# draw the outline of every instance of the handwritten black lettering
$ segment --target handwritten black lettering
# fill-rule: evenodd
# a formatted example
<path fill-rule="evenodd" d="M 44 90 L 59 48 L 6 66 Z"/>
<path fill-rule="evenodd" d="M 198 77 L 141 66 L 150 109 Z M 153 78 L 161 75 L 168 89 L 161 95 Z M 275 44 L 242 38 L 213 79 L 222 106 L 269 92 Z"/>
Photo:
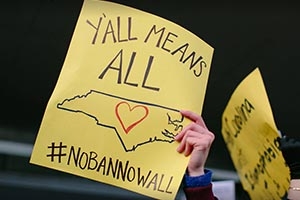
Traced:
<path fill-rule="evenodd" d="M 262 175 L 266 175 L 267 177 L 272 178 L 272 175 L 268 172 L 267 168 L 268 164 L 272 166 L 272 162 L 278 157 L 279 153 L 278 149 L 274 148 L 276 146 L 276 142 L 277 140 L 275 139 L 272 144 L 269 140 L 265 140 L 268 142 L 268 146 L 263 145 L 264 149 L 263 148 L 263 152 L 259 151 L 258 154 L 259 159 L 258 160 L 255 165 L 253 169 L 245 173 L 244 176 L 247 182 L 251 185 L 251 189 L 254 190 L 256 185 L 257 185 Z M 266 183 L 265 185 L 265 189 L 268 189 L 268 184 L 272 184 L 270 183 Z"/>
<path fill-rule="evenodd" d="M 173 177 L 171 176 L 167 185 L 167 187 L 162 189 L 161 186 L 162 183 L 164 179 L 164 174 L 159 175 L 157 172 L 152 178 L 146 187 L 147 188 L 151 187 L 152 184 L 153 190 L 161 191 L 159 192 L 173 193 L 170 191 L 168 191 L 170 183 L 172 182 Z"/>
<path fill-rule="evenodd" d="M 235 107 L 235 110 L 236 112 L 233 117 L 232 115 L 231 121 L 226 117 L 224 117 L 224 129 L 226 132 L 226 133 L 231 135 L 235 138 L 237 138 L 239 134 L 240 134 L 243 127 L 247 122 L 249 118 L 252 111 L 253 110 L 255 110 L 254 106 L 252 105 L 250 101 L 249 101 L 245 98 L 243 103 L 239 106 Z M 231 122 L 231 124 L 228 123 Z"/>
<path fill-rule="evenodd" d="M 168 51 L 166 52 L 170 52 L 170 49 L 166 48 L 166 44 L 170 42 L 171 43 L 175 42 L 171 39 L 170 40 L 171 36 L 178 37 L 177 35 L 171 32 L 168 32 L 166 37 L 161 47 L 162 49 Z"/>
<path fill-rule="evenodd" d="M 124 162 L 122 160 L 104 156 L 101 159 L 95 151 L 88 151 L 90 152 L 83 151 L 81 147 L 76 148 L 71 145 L 68 158 L 67 165 L 73 165 L 83 170 L 95 171 L 96 173 L 100 173 L 104 176 L 109 176 L 115 179 L 126 182 L 131 182 L 135 183 L 139 186 L 157 191 L 171 194 L 173 192 L 170 190 L 173 180 L 173 176 L 168 176 L 164 174 L 151 172 L 153 170 L 149 170 L 145 173 L 143 173 L 141 168 L 133 166 L 128 160 Z"/>
<path fill-rule="evenodd" d="M 166 31 L 166 28 L 164 27 L 157 29 L 156 25 L 153 25 L 146 36 L 144 40 L 145 43 L 148 43 L 150 41 L 151 37 L 157 37 L 157 41 L 155 45 L 155 46 L 160 48 L 167 52 L 168 52 L 172 55 L 180 54 L 179 59 L 179 61 L 183 63 L 184 64 L 188 61 L 190 60 L 190 63 L 189 70 L 193 70 L 193 75 L 194 73 L 195 77 L 200 77 L 203 71 L 203 68 L 206 68 L 207 66 L 206 62 L 204 61 L 202 56 L 199 56 L 197 59 L 195 50 L 190 53 L 188 53 L 190 45 L 189 43 L 186 43 L 182 45 L 177 45 L 177 44 L 174 39 L 178 38 L 177 34 L 171 32 L 167 32 L 165 38 L 164 35 Z"/>
<path fill-rule="evenodd" d="M 120 84 L 121 84 L 122 80 L 122 68 L 123 64 L 122 66 L 123 56 L 123 50 L 120 50 L 117 54 L 107 66 L 99 76 L 99 79 L 103 79 L 104 75 L 106 74 L 109 69 L 114 70 L 116 70 L 118 73 L 117 83 Z M 118 67 L 114 67 L 113 64 L 119 57 L 119 63 Z"/>
<path fill-rule="evenodd" d="M 120 84 L 122 83 L 122 79 L 123 61 L 123 49 L 121 49 L 117 54 L 102 72 L 99 76 L 99 79 L 103 79 L 108 70 L 114 70 L 118 72 L 118 74 L 117 83 Z M 157 91 L 161 90 L 157 87 L 146 85 L 152 65 L 154 57 L 153 56 L 149 56 L 149 59 L 147 65 L 145 69 L 143 80 L 141 86 L 141 87 L 152 90 Z M 138 83 L 132 83 L 128 82 L 128 77 L 130 76 L 133 64 L 136 56 L 136 52 L 132 52 L 131 56 L 124 81 L 123 83 L 131 86 L 138 87 Z M 116 64 L 119 66 L 115 66 L 113 65 L 116 60 L 118 60 L 120 61 Z"/>
<path fill-rule="evenodd" d="M 159 37 L 156 44 L 156 47 L 160 47 L 160 44 L 164 34 L 166 28 L 164 27 L 157 31 L 156 29 L 156 25 L 153 25 L 151 29 L 149 31 L 144 41 L 144 43 L 147 43 L 150 38 L 150 37 L 152 34 L 153 32 L 156 36 L 156 34 L 160 33 Z"/>
<path fill-rule="evenodd" d="M 132 35 L 132 18 L 130 17 L 127 18 L 127 23 L 123 23 L 125 24 L 125 26 L 121 26 L 121 17 L 119 16 L 115 18 L 117 19 L 108 19 L 108 21 L 103 25 L 105 29 L 105 30 L 102 36 L 101 34 L 102 39 L 101 43 L 103 44 L 107 42 L 107 38 L 110 37 L 112 42 L 115 43 L 127 42 L 130 41 L 137 40 L 137 37 L 133 36 Z M 90 20 L 86 20 L 87 24 L 88 24 L 93 28 L 95 29 L 95 33 L 92 40 L 91 44 L 96 44 L 97 38 L 100 37 L 99 34 L 99 30 L 101 27 L 101 23 L 104 21 L 102 20 L 107 18 L 106 17 L 103 13 L 104 18 L 100 16 L 97 25 L 94 25 Z"/>

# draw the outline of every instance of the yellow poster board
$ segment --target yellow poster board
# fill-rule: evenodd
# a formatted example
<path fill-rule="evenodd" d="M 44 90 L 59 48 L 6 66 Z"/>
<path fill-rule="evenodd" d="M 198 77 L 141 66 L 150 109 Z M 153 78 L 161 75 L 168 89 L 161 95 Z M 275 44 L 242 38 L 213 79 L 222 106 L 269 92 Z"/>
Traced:
<path fill-rule="evenodd" d="M 126 189 L 158 199 L 174 199 L 178 190 L 189 159 L 176 151 L 178 144 L 173 138 L 189 121 L 181 116 L 178 110 L 187 109 L 201 114 L 213 53 L 213 48 L 191 32 L 165 19 L 130 7 L 107 1 L 85 0 L 83 4 L 63 66 L 56 85 L 47 105 L 32 152 L 30 163 L 77 175 Z"/>
<path fill-rule="evenodd" d="M 224 111 L 222 118 L 222 134 L 243 187 L 248 193 L 251 199 L 260 200 L 266 199 L 281 200 L 289 186 L 289 170 L 279 149 L 279 144 L 278 139 L 280 136 L 274 120 L 271 108 L 259 68 L 256 68 L 253 72 L 248 75 L 237 87 L 231 97 Z"/>

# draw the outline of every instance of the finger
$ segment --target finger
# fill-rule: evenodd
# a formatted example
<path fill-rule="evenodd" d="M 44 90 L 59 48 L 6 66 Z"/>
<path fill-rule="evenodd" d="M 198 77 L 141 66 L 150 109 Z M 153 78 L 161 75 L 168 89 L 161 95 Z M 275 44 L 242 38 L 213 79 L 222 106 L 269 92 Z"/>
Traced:
<path fill-rule="evenodd" d="M 185 146 L 184 153 L 185 156 L 188 156 L 192 153 L 193 149 L 193 144 L 192 146 L 190 142 L 188 142 L 192 139 L 190 138 L 188 138 Z"/>
<path fill-rule="evenodd" d="M 197 145 L 198 147 L 198 150 L 202 150 L 202 148 L 198 146 L 202 146 L 201 145 L 202 141 L 203 142 L 202 140 L 206 138 L 193 137 L 189 137 L 186 139 L 186 143 L 184 153 L 185 156 L 189 156 L 196 148 Z"/>
<path fill-rule="evenodd" d="M 180 112 L 183 116 L 188 118 L 198 124 L 206 128 L 207 128 L 205 123 L 202 117 L 196 113 L 193 112 L 188 110 L 181 110 Z"/>
<path fill-rule="evenodd" d="M 174 139 L 175 139 L 175 140 L 180 142 L 186 134 L 187 131 L 190 130 L 197 131 L 201 131 L 199 125 L 198 125 L 194 122 L 191 123 L 186 126 L 176 135 Z"/>
<path fill-rule="evenodd" d="M 213 141 L 215 137 L 213 133 L 209 131 L 198 125 L 194 127 L 200 127 L 196 130 L 191 129 L 187 130 L 179 144 L 177 151 L 181 153 L 185 151 L 185 155 L 189 155 L 194 149 L 199 151 L 200 150 L 201 151 L 207 148 L 209 148 Z"/>
<path fill-rule="evenodd" d="M 189 145 L 193 145 L 193 142 L 191 141 L 195 141 L 200 138 L 201 138 L 201 136 L 198 131 L 195 131 L 191 129 L 187 129 L 189 130 L 186 130 L 184 134 L 183 133 L 182 138 L 178 147 L 177 146 L 177 151 L 180 153 L 184 152 L 188 152 L 192 149 L 194 149 Z"/>

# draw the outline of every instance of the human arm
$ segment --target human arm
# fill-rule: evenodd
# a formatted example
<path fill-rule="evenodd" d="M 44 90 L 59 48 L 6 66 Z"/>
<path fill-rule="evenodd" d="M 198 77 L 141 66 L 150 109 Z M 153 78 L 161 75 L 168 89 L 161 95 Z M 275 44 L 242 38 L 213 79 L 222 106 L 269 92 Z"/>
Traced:
<path fill-rule="evenodd" d="M 210 170 L 205 169 L 205 165 L 210 149 L 215 137 L 213 133 L 207 129 L 204 121 L 201 116 L 193 112 L 189 111 L 182 110 L 181 114 L 191 120 L 191 123 L 184 128 L 174 139 L 180 143 L 177 149 L 178 152 L 190 157 L 185 176 L 183 181 L 184 185 L 184 190 L 188 200 L 193 199 L 197 199 L 206 197 L 206 199 L 216 199 L 213 194 L 212 189 L 211 179 L 212 173 Z"/>

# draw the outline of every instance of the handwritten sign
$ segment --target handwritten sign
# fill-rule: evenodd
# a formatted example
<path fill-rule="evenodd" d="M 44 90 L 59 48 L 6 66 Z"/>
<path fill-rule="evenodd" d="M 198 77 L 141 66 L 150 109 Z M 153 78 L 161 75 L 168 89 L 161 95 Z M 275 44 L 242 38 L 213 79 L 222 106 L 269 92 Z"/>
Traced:
<path fill-rule="evenodd" d="M 226 107 L 222 117 L 222 134 L 244 189 L 246 190 L 252 199 L 276 199 L 281 200 L 288 188 L 289 184 L 289 170 L 279 149 L 278 137 L 279 138 L 278 130 L 274 121 L 272 111 L 269 103 L 268 98 L 260 72 L 257 68 L 241 82 L 232 95 Z"/>
<path fill-rule="evenodd" d="M 188 158 L 176 152 L 177 144 L 173 138 L 189 121 L 181 116 L 179 109 L 188 109 L 201 114 L 213 52 L 213 48 L 195 35 L 174 23 L 154 15 L 129 7 L 111 2 L 91 0 L 85 0 L 82 7 L 63 66 L 56 85 L 46 108 L 31 157 L 30 163 L 73 174 L 116 186 L 159 199 L 174 199 L 179 187 L 188 162 Z"/>

